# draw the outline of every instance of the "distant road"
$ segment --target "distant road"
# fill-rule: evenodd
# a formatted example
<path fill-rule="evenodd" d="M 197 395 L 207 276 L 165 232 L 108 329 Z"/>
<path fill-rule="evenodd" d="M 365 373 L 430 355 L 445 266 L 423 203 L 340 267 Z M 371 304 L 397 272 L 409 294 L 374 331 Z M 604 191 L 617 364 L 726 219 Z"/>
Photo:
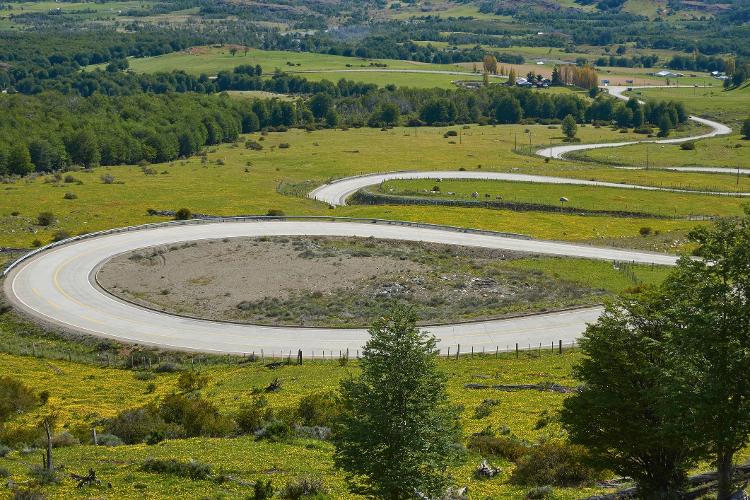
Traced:
<path fill-rule="evenodd" d="M 400 171 L 343 178 L 321 186 L 310 192 L 308 196 L 333 206 L 346 205 L 346 200 L 358 190 L 390 180 L 427 179 L 470 179 L 555 184 L 566 185 L 589 186 L 669 192 L 692 193 L 697 193 L 697 191 L 628 184 L 561 177 L 486 171 L 482 172 L 476 171 Z M 750 193 L 718 192 L 711 192 L 710 194 L 729 196 L 750 197 Z"/>
<path fill-rule="evenodd" d="M 603 148 L 609 148 L 625 146 L 643 143 L 666 144 L 674 144 L 714 137 L 721 135 L 727 135 L 732 132 L 731 128 L 721 123 L 696 116 L 690 116 L 689 119 L 697 123 L 710 127 L 712 130 L 708 133 L 687 137 L 668 139 L 649 139 L 637 141 L 631 141 L 593 144 L 571 144 L 561 145 L 540 149 L 535 153 L 539 156 L 556 159 L 563 159 L 563 156 L 572 152 Z M 662 86 L 642 86 L 635 87 L 614 86 L 610 87 L 605 87 L 609 92 L 609 94 L 619 99 L 627 100 L 630 98 L 623 93 L 629 89 L 650 88 L 662 88 Z M 704 171 L 708 172 L 715 171 L 714 169 L 708 170 L 698 167 L 692 167 L 694 172 L 699 172 Z M 722 172 L 734 172 L 730 169 L 726 169 Z M 691 86 L 680 86 L 683 87 L 693 87 Z"/>
<path fill-rule="evenodd" d="M 300 221 L 257 221 L 253 222 L 221 222 L 180 225 L 173 224 L 82 239 L 46 251 L 21 263 L 9 272 L 4 285 L 6 295 L 14 306 L 30 316 L 70 331 L 172 349 L 222 353 L 276 353 L 303 350 L 305 356 L 320 356 L 321 351 L 360 350 L 369 335 L 364 329 L 273 327 L 218 322 L 176 316 L 137 306 L 114 297 L 97 286 L 94 277 L 99 267 L 114 255 L 141 248 L 204 239 L 269 236 L 352 236 L 427 242 L 529 252 L 540 254 L 671 265 L 675 264 L 677 257 L 672 255 L 544 241 L 529 240 L 495 235 L 402 225 L 344 222 Z M 539 314 L 509 319 L 429 327 L 425 328 L 440 339 L 439 345 L 444 351 L 460 343 L 464 352 L 471 348 L 492 350 L 516 345 L 549 345 L 560 340 L 569 343 L 578 338 L 588 322 L 595 321 L 602 309 L 593 307 L 569 311 Z"/>

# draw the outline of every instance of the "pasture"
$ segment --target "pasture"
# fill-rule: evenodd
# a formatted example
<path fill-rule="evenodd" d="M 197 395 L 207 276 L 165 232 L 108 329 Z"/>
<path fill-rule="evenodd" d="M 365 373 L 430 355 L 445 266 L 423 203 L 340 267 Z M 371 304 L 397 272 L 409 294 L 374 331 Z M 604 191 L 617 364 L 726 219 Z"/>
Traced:
<path fill-rule="evenodd" d="M 731 177 L 703 174 L 683 174 L 653 171 L 627 171 L 554 160 L 547 163 L 542 158 L 514 153 L 513 146 L 531 143 L 533 148 L 561 141 L 559 129 L 536 125 L 532 126 L 462 127 L 460 137 L 443 137 L 448 128 L 418 128 L 327 130 L 307 132 L 295 128 L 286 132 L 251 136 L 265 146 L 260 152 L 245 148 L 244 141 L 212 148 L 205 156 L 151 166 L 147 171 L 134 166 L 104 167 L 69 173 L 70 178 L 47 175 L 33 176 L 4 185 L 0 206 L 1 247 L 30 247 L 35 240 L 42 244 L 49 242 L 55 233 L 62 230 L 72 234 L 161 220 L 147 214 L 147 209 L 174 210 L 185 206 L 194 212 L 223 215 L 264 214 L 273 208 L 291 215 L 330 215 L 400 219 L 523 233 L 536 237 L 566 240 L 586 240 L 637 236 L 640 227 L 647 225 L 664 232 L 687 229 L 695 224 L 687 221 L 630 219 L 448 207 L 349 206 L 333 209 L 303 196 L 314 187 L 331 179 L 369 172 L 402 170 L 487 169 L 678 187 L 737 189 Z M 636 136 L 588 126 L 578 129 L 582 142 L 622 140 Z M 58 222 L 44 228 L 36 223 L 38 213 L 51 210 Z M 750 192 L 750 179 L 742 178 L 739 188 Z M 100 177 L 105 174 L 113 175 L 114 183 L 104 184 Z M 75 194 L 77 199 L 65 199 L 68 192 Z M 279 149 L 281 143 L 290 144 L 289 148 Z"/>

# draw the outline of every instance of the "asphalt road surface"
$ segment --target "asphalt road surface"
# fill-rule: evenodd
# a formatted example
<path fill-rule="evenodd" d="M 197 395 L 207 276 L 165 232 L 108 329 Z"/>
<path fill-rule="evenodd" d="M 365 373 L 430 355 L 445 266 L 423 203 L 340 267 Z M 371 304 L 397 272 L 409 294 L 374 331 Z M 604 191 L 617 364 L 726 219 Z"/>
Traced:
<path fill-rule="evenodd" d="M 474 179 L 553 184 L 584 186 L 592 186 L 629 189 L 691 193 L 696 193 L 696 191 L 619 183 L 560 177 L 499 172 L 459 171 L 400 171 L 343 178 L 317 188 L 310 192 L 308 196 L 314 199 L 336 206 L 346 205 L 346 200 L 356 192 L 368 186 L 376 185 L 389 180 L 424 179 Z M 731 196 L 750 196 L 750 193 L 712 192 L 708 194 Z M 561 197 L 565 192 L 561 190 Z"/>
<path fill-rule="evenodd" d="M 4 285 L 7 296 L 15 306 L 28 315 L 70 331 L 166 348 L 219 353 L 294 353 L 301 348 L 305 357 L 349 349 L 351 354 L 364 345 L 368 336 L 364 329 L 347 329 L 271 327 L 218 322 L 181 317 L 143 308 L 116 298 L 95 285 L 95 273 L 102 264 L 115 255 L 140 248 L 204 239 L 289 235 L 355 236 L 430 242 L 532 252 L 542 254 L 673 265 L 677 258 L 670 255 L 499 236 L 399 224 L 307 221 L 255 221 L 175 224 L 98 236 L 71 242 L 45 251 L 19 264 L 10 271 Z M 523 346 L 550 346 L 552 342 L 570 343 L 580 336 L 587 322 L 595 321 L 602 308 L 589 308 L 500 320 L 427 327 L 438 339 L 442 352 L 461 344 L 463 353 L 473 347 L 476 351 L 513 348 L 516 342 Z"/>

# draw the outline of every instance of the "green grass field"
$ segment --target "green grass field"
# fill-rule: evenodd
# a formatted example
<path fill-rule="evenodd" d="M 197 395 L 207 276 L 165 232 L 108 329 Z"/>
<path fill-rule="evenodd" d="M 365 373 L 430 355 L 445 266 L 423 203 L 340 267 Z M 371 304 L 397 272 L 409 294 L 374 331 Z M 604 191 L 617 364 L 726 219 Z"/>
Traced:
<path fill-rule="evenodd" d="M 197 47 L 189 51 L 176 52 L 157 57 L 133 58 L 129 60 L 131 69 L 138 72 L 150 73 L 160 71 L 182 70 L 194 74 L 205 73 L 211 75 L 223 70 L 230 70 L 237 66 L 247 64 L 256 65 L 260 64 L 266 74 L 272 73 L 276 68 L 286 72 L 303 71 L 337 70 L 356 69 L 379 69 L 370 65 L 370 63 L 386 64 L 388 69 L 416 69 L 456 71 L 458 67 L 454 65 L 427 64 L 401 60 L 377 59 L 365 59 L 307 52 L 271 51 L 249 49 L 246 55 L 241 48 L 233 57 L 229 51 L 229 46 L 223 47 Z"/>
<path fill-rule="evenodd" d="M 278 185 L 307 183 L 299 189 L 304 193 L 329 179 L 369 172 L 402 170 L 475 169 L 501 170 L 660 185 L 712 186 L 725 177 L 700 174 L 680 174 L 652 171 L 624 171 L 603 167 L 581 166 L 563 161 L 544 162 L 542 158 L 512 153 L 513 143 L 525 144 L 530 134 L 534 148 L 560 141 L 560 131 L 543 126 L 519 126 L 463 128 L 460 143 L 444 136 L 445 128 L 394 129 L 383 132 L 376 129 L 326 130 L 311 132 L 295 129 L 265 136 L 263 151 L 248 150 L 241 144 L 213 147 L 204 164 L 199 157 L 153 166 L 157 175 L 145 175 L 139 168 L 131 166 L 105 167 L 71 174 L 83 184 L 57 182 L 50 176 L 32 177 L 4 185 L 0 205 L 0 246 L 27 247 L 36 239 L 47 244 L 55 232 L 62 229 L 71 234 L 161 220 L 146 214 L 148 208 L 166 210 L 187 207 L 196 212 L 226 215 L 266 213 L 270 209 L 280 209 L 289 214 L 356 216 L 411 220 L 522 233 L 541 238 L 568 240 L 585 240 L 636 236 L 640 227 L 647 225 L 664 232 L 690 228 L 694 224 L 684 221 L 627 219 L 607 217 L 584 217 L 551 213 L 515 212 L 469 208 L 394 206 L 354 206 L 329 209 L 324 205 L 301 196 L 284 195 L 277 192 Z M 629 138 L 632 134 L 621 134 L 605 128 L 581 127 L 578 134 L 584 142 Z M 36 216 L 44 210 L 57 214 L 58 223 L 48 229 L 36 225 Z M 99 178 L 105 173 L 113 174 L 117 183 L 104 185 Z M 743 179 L 740 188 L 750 191 L 750 179 Z M 76 193 L 78 199 L 63 199 L 66 192 Z M 280 143 L 290 143 L 289 149 L 278 149 Z"/>
<path fill-rule="evenodd" d="M 741 215 L 743 211 L 742 206 L 748 202 L 742 198 L 708 196 L 703 194 L 661 193 L 641 190 L 558 185 L 554 184 L 537 184 L 517 182 L 452 180 L 446 179 L 439 183 L 432 180 L 389 181 L 376 187 L 377 192 L 395 195 L 458 200 L 472 200 L 472 193 L 479 193 L 478 201 L 497 201 L 499 196 L 502 201 L 538 204 L 552 206 L 561 206 L 560 198 L 564 197 L 570 200 L 563 205 L 567 207 L 589 210 L 604 210 L 647 213 L 652 215 L 671 217 L 675 216 L 708 215 L 722 216 Z M 435 185 L 441 189 L 437 194 L 424 193 L 432 189 Z M 456 194 L 448 195 L 449 191 Z"/>
<path fill-rule="evenodd" d="M 0 10 L 0 28 L 17 28 L 23 25 L 10 17 L 30 13 L 45 13 L 59 11 L 65 14 L 69 14 L 86 21 L 100 21 L 121 18 L 123 13 L 129 10 L 150 9 L 154 4 L 150 2 L 130 1 L 94 2 L 68 2 L 41 1 L 37 2 L 4 2 L 3 5 L 10 6 L 11 10 Z"/>
<path fill-rule="evenodd" d="M 249 437 L 219 439 L 203 438 L 166 441 L 154 446 L 142 445 L 103 447 L 84 445 L 55 449 L 55 460 L 69 472 L 84 473 L 91 467 L 104 482 L 112 483 L 112 490 L 105 487 L 77 489 L 70 478 L 58 486 L 45 487 L 45 492 L 52 498 L 120 498 L 136 496 L 238 497 L 251 495 L 252 489 L 235 482 L 195 481 L 140 471 L 139 467 L 146 457 L 196 459 L 243 481 L 270 478 L 278 488 L 289 479 L 308 474 L 321 477 L 334 498 L 361 498 L 347 491 L 342 473 L 332 467 L 332 445 L 320 441 L 296 439 L 283 443 L 256 441 Z M 544 435 L 559 435 L 559 426 L 554 423 L 542 429 L 534 429 L 542 413 L 557 411 L 566 395 L 531 391 L 508 393 L 489 390 L 466 390 L 464 384 L 472 382 L 503 384 L 553 382 L 564 385 L 575 385 L 570 368 L 581 357 L 577 352 L 566 351 L 561 355 L 551 353 L 547 345 L 539 358 L 535 350 L 516 359 L 514 355 L 464 357 L 440 362 L 440 367 L 449 377 L 449 395 L 452 401 L 463 406 L 462 422 L 467 436 L 490 425 L 497 429 L 507 425 L 519 437 L 532 440 Z M 147 395 L 147 381 L 136 380 L 133 372 L 37 358 L 0 354 L 2 365 L 36 391 L 49 390 L 51 394 L 48 406 L 12 419 L 11 426 L 34 425 L 39 416 L 53 408 L 58 413 L 59 429 L 73 429 L 89 426 L 93 421 L 115 415 L 119 411 L 148 403 L 176 390 L 176 374 L 159 375 L 153 381 L 158 389 Z M 282 381 L 282 391 L 268 395 L 271 407 L 278 412 L 291 411 L 303 395 L 337 389 L 338 381 L 358 372 L 355 360 L 343 367 L 334 362 L 317 361 L 270 371 L 260 363 L 219 366 L 203 369 L 210 377 L 210 384 L 201 393 L 227 414 L 232 414 L 247 400 L 253 387 L 264 387 L 277 377 Z M 506 469 L 501 476 L 491 480 L 479 481 L 473 478 L 473 471 L 482 458 L 471 451 L 451 472 L 458 484 L 468 484 L 474 498 L 517 498 L 529 489 L 506 484 L 513 465 L 501 459 L 492 461 Z M 0 466 L 8 469 L 14 482 L 28 479 L 29 464 L 38 462 L 38 454 L 26 455 L 13 451 L 7 458 L 0 458 Z M 601 490 L 589 488 L 555 488 L 555 498 L 567 499 L 581 498 Z M 474 410 L 486 397 L 500 400 L 488 417 L 474 418 Z"/>

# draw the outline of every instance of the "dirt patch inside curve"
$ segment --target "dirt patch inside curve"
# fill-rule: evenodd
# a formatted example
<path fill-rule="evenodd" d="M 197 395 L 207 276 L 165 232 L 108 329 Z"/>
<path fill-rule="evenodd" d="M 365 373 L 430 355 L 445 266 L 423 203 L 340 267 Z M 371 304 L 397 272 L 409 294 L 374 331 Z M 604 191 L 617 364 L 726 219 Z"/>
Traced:
<path fill-rule="evenodd" d="M 150 308 L 200 318 L 262 324 L 351 327 L 367 326 L 398 302 L 413 305 L 422 324 L 501 317 L 508 314 L 531 312 L 597 302 L 603 292 L 552 278 L 540 272 L 520 270 L 507 266 L 508 261 L 527 256 L 519 253 L 446 245 L 378 240 L 370 238 L 303 237 L 262 237 L 203 241 L 145 249 L 120 255 L 105 263 L 96 276 L 99 284 L 114 295 Z"/>

